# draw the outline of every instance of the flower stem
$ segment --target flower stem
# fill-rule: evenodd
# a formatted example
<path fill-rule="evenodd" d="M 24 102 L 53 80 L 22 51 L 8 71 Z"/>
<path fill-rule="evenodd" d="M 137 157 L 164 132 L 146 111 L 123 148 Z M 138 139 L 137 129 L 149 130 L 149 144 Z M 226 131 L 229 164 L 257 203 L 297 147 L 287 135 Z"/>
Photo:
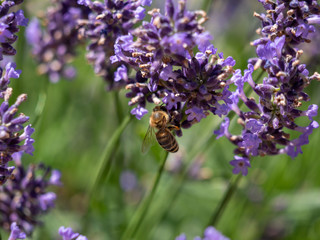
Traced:
<path fill-rule="evenodd" d="M 45 86 L 46 84 L 45 89 L 44 89 L 39 93 L 38 100 L 35 108 L 33 121 L 32 124 L 34 128 L 36 125 L 39 121 L 41 117 L 46 104 L 47 97 L 48 93 L 49 85 L 48 81 L 46 81 Z"/>
<path fill-rule="evenodd" d="M 158 171 L 150 193 L 146 198 L 141 208 L 138 212 L 139 215 L 136 217 L 134 215 L 133 220 L 138 217 L 138 219 L 134 225 L 133 223 L 131 228 L 130 223 L 127 229 L 124 233 L 121 239 L 125 240 L 130 239 L 134 239 L 134 238 L 140 227 L 147 214 L 159 184 L 164 168 L 168 156 L 168 152 L 166 151 L 163 159 Z"/>
<path fill-rule="evenodd" d="M 220 203 L 216 209 L 209 222 L 207 226 L 215 226 L 218 222 L 223 212 L 230 200 L 237 188 L 238 183 L 241 178 L 242 175 L 240 174 L 235 178 L 237 179 L 233 180 L 234 178 L 231 179 L 227 190 L 226 191 Z"/>
<path fill-rule="evenodd" d="M 114 154 L 117 150 L 119 146 L 120 137 L 133 118 L 133 115 L 129 114 L 123 120 L 111 137 L 104 150 L 100 158 L 99 163 L 98 172 L 96 176 L 95 180 L 90 190 L 87 208 L 84 215 L 83 220 L 84 220 L 82 228 L 84 232 L 89 226 L 90 217 L 89 219 L 90 210 L 94 204 L 93 201 L 96 197 L 99 186 L 109 178 L 112 166 L 113 158 Z"/>
<path fill-rule="evenodd" d="M 202 7 L 202 8 L 207 14 L 207 16 L 210 16 L 212 9 L 212 7 L 214 0 L 203 0 Z"/>
<path fill-rule="evenodd" d="M 164 209 L 159 216 L 153 216 L 152 222 L 153 220 L 156 223 L 152 225 L 156 226 L 160 224 L 159 223 L 163 222 L 171 211 L 182 190 L 184 185 L 186 182 L 189 170 L 192 164 L 192 160 L 196 157 L 199 152 L 203 153 L 213 144 L 216 139 L 211 132 L 210 137 L 203 138 L 204 140 L 195 145 L 193 149 L 187 155 L 185 160 L 187 164 L 177 178 L 173 178 L 172 182 L 165 192 L 167 193 L 162 195 L 166 199 L 158 202 L 165 202 L 166 204 L 162 204 L 160 208 Z M 144 233 L 145 239 L 151 238 L 149 235 L 153 228 L 147 229 Z"/>
<path fill-rule="evenodd" d="M 115 153 L 116 149 L 119 145 L 120 138 L 125 129 L 133 118 L 133 115 L 129 115 L 124 118 L 124 119 L 121 124 L 116 130 L 111 137 L 110 140 L 107 144 L 100 158 L 99 163 L 99 171 L 95 180 L 93 187 L 92 187 L 90 196 L 92 196 L 94 193 L 97 187 L 106 180 L 108 179 L 110 172 L 112 164 L 113 156 L 112 158 L 114 151 Z"/>
<path fill-rule="evenodd" d="M 113 91 L 113 96 L 116 110 L 118 121 L 119 122 L 124 118 L 123 114 L 123 110 L 119 96 L 119 91 Z"/>

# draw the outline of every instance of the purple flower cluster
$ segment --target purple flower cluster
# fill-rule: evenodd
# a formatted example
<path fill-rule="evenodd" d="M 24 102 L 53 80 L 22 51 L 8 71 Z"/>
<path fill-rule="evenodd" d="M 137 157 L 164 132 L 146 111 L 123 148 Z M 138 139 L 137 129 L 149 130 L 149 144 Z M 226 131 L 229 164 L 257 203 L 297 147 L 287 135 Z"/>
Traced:
<path fill-rule="evenodd" d="M 263 5 L 266 11 L 266 13 L 259 14 L 255 13 L 254 16 L 260 19 L 262 23 L 262 28 L 258 30 L 262 38 L 257 41 L 268 41 L 269 39 L 273 40 L 277 37 L 285 35 L 287 44 L 291 45 L 297 45 L 303 42 L 308 42 L 312 41 L 308 38 L 311 33 L 315 32 L 315 27 L 311 24 L 320 24 L 319 5 L 316 0 L 310 0 L 306 1 L 298 0 L 289 1 L 283 0 L 277 0 L 276 2 L 268 0 L 259 0 Z"/>
<path fill-rule="evenodd" d="M 62 238 L 62 240 L 88 240 L 87 237 L 84 236 L 79 234 L 80 233 L 74 233 L 72 229 L 70 228 L 66 228 L 63 226 L 59 228 L 59 234 Z"/>
<path fill-rule="evenodd" d="M 79 38 L 88 40 L 87 53 L 87 58 L 89 62 L 93 64 L 95 73 L 103 78 L 108 84 L 109 89 L 114 89 L 123 86 L 124 81 L 120 78 L 116 76 L 114 78 L 114 72 L 120 64 L 112 64 L 110 61 L 110 56 L 114 55 L 114 45 L 117 37 L 128 34 L 133 29 L 135 25 L 145 17 L 145 9 L 141 6 L 150 6 L 152 0 L 130 0 L 126 1 L 114 0 L 110 0 L 104 1 L 104 3 L 96 1 L 92 2 L 89 0 L 78 0 L 78 3 L 90 9 L 91 13 L 88 19 L 83 19 L 79 20 Z"/>
<path fill-rule="evenodd" d="M 39 20 L 35 18 L 31 21 L 26 32 L 26 37 L 30 45 L 32 45 L 32 52 L 39 64 L 38 69 L 39 74 L 47 74 L 51 82 L 55 82 L 59 81 L 61 77 L 68 79 L 75 78 L 76 70 L 69 64 L 76 54 L 76 48 L 81 42 L 78 38 L 77 24 L 79 19 L 87 19 L 90 11 L 88 8 L 78 5 L 76 0 L 63 0 L 61 1 L 54 1 L 56 2 L 55 6 L 50 7 L 46 13 L 44 20 L 45 29 L 42 30 Z"/>
<path fill-rule="evenodd" d="M 21 163 L 21 158 L 22 152 L 13 154 L 13 156 L 17 167 L 14 171 L 14 178 L 8 180 L 6 184 L 0 187 L 0 224 L 4 229 L 9 230 L 11 224 L 15 222 L 29 235 L 32 233 L 34 226 L 40 223 L 38 219 L 39 216 L 47 211 L 54 206 L 54 202 L 56 198 L 56 194 L 52 192 L 47 192 L 47 187 L 51 185 L 61 185 L 60 178 L 60 172 L 56 170 L 50 170 L 50 168 L 46 167 L 42 164 L 36 165 L 30 165 L 26 170 Z"/>
<path fill-rule="evenodd" d="M 18 37 L 16 34 L 19 30 L 19 26 L 27 26 L 28 20 L 25 18 L 22 9 L 15 12 L 10 12 L 10 10 L 19 4 L 23 2 L 23 0 L 15 1 L 9 0 L 5 0 L 0 2 L 0 60 L 2 60 L 4 55 L 9 55 L 11 56 L 16 54 L 16 49 L 11 45 L 16 41 Z"/>
<path fill-rule="evenodd" d="M 226 237 L 213 227 L 211 226 L 207 227 L 204 232 L 204 236 L 203 238 L 199 237 L 195 237 L 194 240 L 228 240 L 230 239 Z M 182 234 L 175 238 L 175 240 L 187 240 L 187 238 L 185 234 Z"/>
<path fill-rule="evenodd" d="M 157 104 L 164 103 L 166 108 L 173 118 L 173 124 L 186 128 L 206 117 L 210 112 L 220 116 L 225 115 L 229 112 L 228 104 L 232 103 L 230 98 L 231 93 L 227 87 L 232 83 L 228 79 L 233 75 L 235 62 L 231 57 L 224 58 L 222 53 L 218 54 L 211 43 L 212 37 L 201 25 L 208 19 L 204 11 L 187 11 L 186 6 L 186 1 L 179 1 L 179 6 L 176 10 L 172 1 L 166 0 L 165 14 L 161 14 L 157 8 L 148 12 L 151 16 L 150 22 L 143 22 L 142 26 L 124 36 L 117 38 L 115 46 L 115 55 L 111 57 L 112 63 L 122 64 L 115 73 L 115 80 L 122 80 L 127 83 L 126 88 L 131 91 L 126 95 L 131 99 L 128 105 L 137 105 L 131 112 L 139 119 L 148 112 L 145 108 L 147 102 Z M 128 66 L 134 70 L 133 77 L 129 77 Z M 180 130 L 177 134 L 182 135 Z"/>
<path fill-rule="evenodd" d="M 0 68 L 0 98 L 4 100 L 0 105 L 0 185 L 4 184 L 11 175 L 15 167 L 9 167 L 8 164 L 12 159 L 12 154 L 21 151 L 32 155 L 33 149 L 32 143 L 35 141 L 30 137 L 34 130 L 30 125 L 25 127 L 23 126 L 30 118 L 21 113 L 17 117 L 18 108 L 22 102 L 26 101 L 27 95 L 25 94 L 21 94 L 13 105 L 10 106 L 9 99 L 12 94 L 12 88 L 9 88 L 10 78 L 19 78 L 21 71 L 16 69 L 16 64 L 10 62 L 6 64 L 5 69 L 2 68 L 3 64 L 3 56 L 7 55 L 11 56 L 16 54 L 16 51 L 12 45 L 18 38 L 16 34 L 19 30 L 19 26 L 27 26 L 28 21 L 24 16 L 22 10 L 14 11 L 10 12 L 15 6 L 23 2 L 22 0 L 18 1 L 1 1 L 0 10 L 0 60 L 1 61 Z M 22 141 L 24 143 L 20 145 Z"/>
<path fill-rule="evenodd" d="M 34 141 L 31 137 L 31 135 L 34 131 L 30 124 L 23 128 L 23 124 L 27 122 L 30 118 L 21 113 L 16 117 L 19 105 L 26 100 L 27 96 L 23 94 L 19 96 L 14 104 L 10 106 L 9 103 L 9 99 L 12 93 L 12 88 L 8 88 L 3 92 L 2 92 L 4 100 L 0 106 L 0 123 L 1 121 L 0 130 L 0 185 L 5 183 L 7 179 L 11 176 L 14 169 L 14 167 L 8 167 L 8 162 L 12 161 L 12 156 L 14 153 L 21 152 L 27 153 L 31 155 L 34 150 L 33 145 L 32 145 Z M 18 145 L 22 142 L 24 142 L 23 145 Z M 22 129 L 24 131 L 21 133 Z"/>
<path fill-rule="evenodd" d="M 236 154 L 241 156 L 235 156 L 235 160 L 230 162 L 234 167 L 233 173 L 247 175 L 251 156 L 259 156 L 282 154 L 287 154 L 293 158 L 302 152 L 301 147 L 309 142 L 308 137 L 319 124 L 312 119 L 317 115 L 318 106 L 313 104 L 305 110 L 300 109 L 303 102 L 310 101 L 309 97 L 304 91 L 312 79 L 319 79 L 319 73 L 310 76 L 305 64 L 301 64 L 300 59 L 303 51 L 296 48 L 297 44 L 304 42 L 309 42 L 308 35 L 315 30 L 311 24 L 319 23 L 320 7 L 316 1 L 281 1 L 273 2 L 265 0 L 260 0 L 266 9 L 267 14 L 255 14 L 262 22 L 263 28 L 258 31 L 262 37 L 252 43 L 256 48 L 257 57 L 249 60 L 248 68 L 244 72 L 243 77 L 238 70 L 233 79 L 238 88 L 231 98 L 235 101 L 229 106 L 239 117 L 238 123 L 243 127 L 242 135 L 232 135 L 228 130 L 230 119 L 226 118 L 220 129 L 214 133 L 219 137 L 226 136 L 233 144 L 237 145 Z M 261 83 L 254 82 L 253 72 L 259 69 L 265 71 L 267 75 Z M 248 83 L 258 98 L 248 97 L 244 92 L 244 83 Z M 308 117 L 311 123 L 307 126 L 298 126 L 296 119 L 303 116 Z M 240 98 L 250 111 L 242 111 L 237 104 Z M 288 131 L 292 132 L 291 136 Z"/>

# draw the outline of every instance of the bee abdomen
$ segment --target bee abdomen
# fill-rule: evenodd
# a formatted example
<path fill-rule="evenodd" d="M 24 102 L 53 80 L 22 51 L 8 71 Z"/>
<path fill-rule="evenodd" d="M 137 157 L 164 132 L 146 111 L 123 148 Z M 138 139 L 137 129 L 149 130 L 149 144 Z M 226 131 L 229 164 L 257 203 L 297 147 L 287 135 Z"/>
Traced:
<path fill-rule="evenodd" d="M 162 148 L 169 152 L 175 153 L 176 152 L 179 150 L 179 146 L 175 138 L 169 130 L 165 129 L 164 130 L 160 130 L 156 133 L 156 137 L 158 142 Z"/>

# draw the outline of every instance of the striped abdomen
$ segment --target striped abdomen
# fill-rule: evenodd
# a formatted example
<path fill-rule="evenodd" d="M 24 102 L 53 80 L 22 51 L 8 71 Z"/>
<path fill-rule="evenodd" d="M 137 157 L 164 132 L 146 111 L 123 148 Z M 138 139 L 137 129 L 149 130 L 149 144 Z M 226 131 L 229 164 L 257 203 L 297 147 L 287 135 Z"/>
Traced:
<path fill-rule="evenodd" d="M 175 153 L 176 152 L 179 150 L 179 146 L 175 138 L 171 132 L 166 128 L 162 129 L 161 129 L 156 133 L 156 137 L 158 142 L 162 148 L 169 152 Z"/>

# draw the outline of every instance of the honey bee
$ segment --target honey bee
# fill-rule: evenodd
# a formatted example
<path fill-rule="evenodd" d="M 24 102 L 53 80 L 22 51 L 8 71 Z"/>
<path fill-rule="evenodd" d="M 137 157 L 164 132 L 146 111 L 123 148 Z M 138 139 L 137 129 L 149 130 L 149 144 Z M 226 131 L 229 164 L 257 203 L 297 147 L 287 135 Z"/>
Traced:
<path fill-rule="evenodd" d="M 170 125 L 171 120 L 165 108 L 160 106 L 156 106 L 153 110 L 153 111 L 150 117 L 148 129 L 142 144 L 142 152 L 146 152 L 149 147 L 154 134 L 160 146 L 165 150 L 169 152 L 174 153 L 178 151 L 179 150 L 179 146 L 175 137 L 171 132 L 174 129 L 178 130 L 179 128 L 178 126 Z M 158 129 L 157 133 L 154 129 Z"/>

